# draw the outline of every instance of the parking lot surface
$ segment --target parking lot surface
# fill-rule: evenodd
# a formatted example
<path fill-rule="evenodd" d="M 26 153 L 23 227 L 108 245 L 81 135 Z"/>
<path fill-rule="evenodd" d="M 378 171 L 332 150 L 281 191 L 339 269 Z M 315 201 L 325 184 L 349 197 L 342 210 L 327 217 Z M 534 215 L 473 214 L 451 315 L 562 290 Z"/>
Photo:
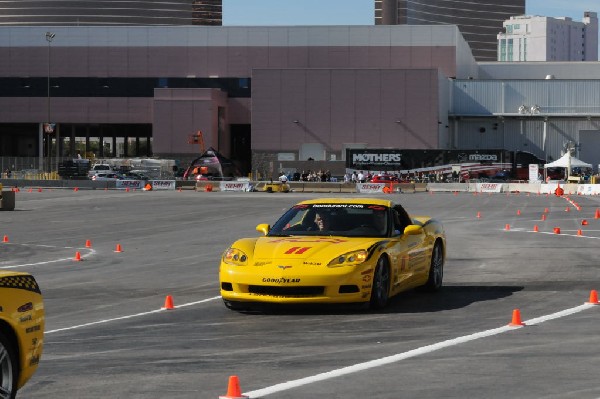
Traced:
<path fill-rule="evenodd" d="M 600 235 L 600 219 L 594 218 L 600 198 L 573 196 L 569 199 L 554 196 L 518 194 L 428 193 L 385 195 L 403 204 L 410 214 L 431 215 L 445 224 L 448 244 L 444 288 L 440 293 L 407 292 L 393 299 L 386 311 L 311 308 L 267 313 L 239 313 L 226 309 L 218 294 L 218 266 L 221 253 L 237 238 L 257 235 L 256 224 L 273 223 L 282 212 L 300 200 L 341 194 L 196 192 L 186 191 L 49 190 L 17 193 L 15 212 L 0 212 L 0 234 L 9 241 L 0 243 L 0 267 L 33 272 L 43 290 L 47 316 L 44 354 L 37 373 L 17 396 L 24 398 L 216 398 L 227 393 L 229 376 L 238 376 L 242 391 L 253 398 L 456 398 L 477 397 L 500 398 L 599 398 L 600 386 L 597 380 L 600 306 L 587 304 L 591 291 L 600 288 L 600 266 L 597 260 Z M 507 327 L 517 309 L 526 326 Z M 162 309 L 168 295 L 173 299 L 174 309 Z M 74 261 L 77 251 L 83 260 Z"/>

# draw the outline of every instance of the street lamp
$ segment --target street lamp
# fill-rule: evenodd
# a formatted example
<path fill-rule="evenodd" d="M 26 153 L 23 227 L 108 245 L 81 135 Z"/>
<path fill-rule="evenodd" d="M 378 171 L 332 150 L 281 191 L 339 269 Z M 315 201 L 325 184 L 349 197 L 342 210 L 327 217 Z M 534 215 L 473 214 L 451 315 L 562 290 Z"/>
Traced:
<path fill-rule="evenodd" d="M 52 131 L 50 116 L 50 67 L 51 63 L 50 54 L 50 45 L 56 34 L 51 32 L 47 32 L 45 37 L 48 44 L 48 61 L 47 68 L 48 66 L 47 75 L 47 123 L 47 133 L 51 133 Z M 51 139 L 48 135 L 48 173 L 51 169 Z M 42 147 L 43 145 L 43 139 L 42 141 Z M 43 149 L 42 151 L 42 157 L 43 155 Z"/>

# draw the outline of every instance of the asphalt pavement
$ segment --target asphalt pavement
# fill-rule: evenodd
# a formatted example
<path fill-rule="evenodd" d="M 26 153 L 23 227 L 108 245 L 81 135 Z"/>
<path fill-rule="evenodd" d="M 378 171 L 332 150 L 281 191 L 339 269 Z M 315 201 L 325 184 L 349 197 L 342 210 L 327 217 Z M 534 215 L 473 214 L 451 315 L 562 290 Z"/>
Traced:
<path fill-rule="evenodd" d="M 226 394 L 230 375 L 238 377 L 242 392 L 253 398 L 476 398 L 598 398 L 600 305 L 586 305 L 592 290 L 600 289 L 599 241 L 600 219 L 595 219 L 600 197 L 571 196 L 570 200 L 555 196 L 518 194 L 428 193 L 380 195 L 402 203 L 411 215 L 431 215 L 444 223 L 447 235 L 447 255 L 443 290 L 435 295 L 412 290 L 395 298 L 384 312 L 331 308 L 313 308 L 265 313 L 239 313 L 227 309 L 218 295 L 218 267 L 220 254 L 237 238 L 257 235 L 256 224 L 273 223 L 282 212 L 302 199 L 341 194 L 141 191 L 44 189 L 17 193 L 15 212 L 0 212 L 0 234 L 9 241 L 0 243 L 0 267 L 32 272 L 42 288 L 47 312 L 44 354 L 37 373 L 17 396 L 21 398 L 130 398 L 215 399 Z M 516 309 L 525 325 L 510 328 Z M 174 309 L 163 309 L 168 295 L 173 299 Z"/>

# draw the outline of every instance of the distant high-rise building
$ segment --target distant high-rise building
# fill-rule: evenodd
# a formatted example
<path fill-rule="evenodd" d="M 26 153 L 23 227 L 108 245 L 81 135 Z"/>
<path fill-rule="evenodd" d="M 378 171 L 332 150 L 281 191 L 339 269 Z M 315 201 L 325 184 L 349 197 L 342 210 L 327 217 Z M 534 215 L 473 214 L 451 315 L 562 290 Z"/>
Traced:
<path fill-rule="evenodd" d="M 193 21 L 192 21 L 194 25 L 205 25 L 222 26 L 222 0 L 194 0 L 192 5 L 193 11 Z"/>
<path fill-rule="evenodd" d="M 585 11 L 582 22 L 577 22 L 568 17 L 555 18 L 539 16 L 515 16 L 504 22 L 505 32 L 497 34 L 498 44 L 497 61 L 598 61 L 598 18 L 596 12 Z"/>
<path fill-rule="evenodd" d="M 21 0 L 17 1 L 3 1 L 0 10 L 0 25 L 41 26 L 79 26 L 102 25 L 206 25 L 222 25 L 222 0 L 172 0 L 168 1 L 148 0 L 99 0 L 95 1 L 33 0 Z"/>
<path fill-rule="evenodd" d="M 525 0 L 505 0 L 501 2 L 486 1 L 482 2 L 470 0 L 375 0 L 375 25 L 434 25 L 438 24 L 451 25 L 457 25 L 460 31 L 471 47 L 474 57 L 479 61 L 495 61 L 497 57 L 497 35 L 503 28 L 503 22 L 513 16 L 525 14 Z"/>

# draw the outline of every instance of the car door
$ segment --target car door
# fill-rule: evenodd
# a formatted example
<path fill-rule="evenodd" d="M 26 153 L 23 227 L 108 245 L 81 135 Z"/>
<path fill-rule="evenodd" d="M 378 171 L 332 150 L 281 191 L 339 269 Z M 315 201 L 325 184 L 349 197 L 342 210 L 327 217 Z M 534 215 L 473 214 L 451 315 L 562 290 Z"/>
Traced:
<path fill-rule="evenodd" d="M 405 210 L 400 205 L 396 205 L 391 209 L 393 223 L 394 227 L 393 236 L 396 240 L 396 244 L 398 248 L 397 252 L 399 257 L 397 260 L 398 268 L 398 276 L 394 283 L 399 285 L 398 289 L 401 290 L 407 289 L 421 284 L 423 275 L 427 273 L 428 267 L 428 252 L 425 241 L 426 235 L 423 229 L 415 226 L 416 221 L 413 221 Z M 407 230 L 407 226 L 412 226 Z"/>

